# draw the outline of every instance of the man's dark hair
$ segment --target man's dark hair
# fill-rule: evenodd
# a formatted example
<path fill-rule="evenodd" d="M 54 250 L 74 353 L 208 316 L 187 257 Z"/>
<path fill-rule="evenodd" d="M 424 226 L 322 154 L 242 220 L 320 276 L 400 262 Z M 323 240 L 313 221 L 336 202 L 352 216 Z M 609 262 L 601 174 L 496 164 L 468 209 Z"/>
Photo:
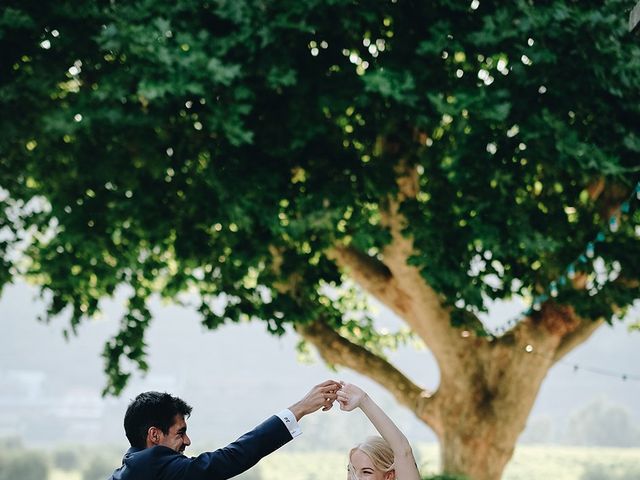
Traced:
<path fill-rule="evenodd" d="M 175 420 L 176 415 L 180 414 L 188 418 L 193 408 L 179 398 L 166 393 L 151 391 L 139 394 L 128 406 L 124 419 L 124 426 L 126 435 L 132 447 L 141 448 L 145 448 L 148 429 L 153 426 L 161 430 L 164 434 L 168 433 Z"/>

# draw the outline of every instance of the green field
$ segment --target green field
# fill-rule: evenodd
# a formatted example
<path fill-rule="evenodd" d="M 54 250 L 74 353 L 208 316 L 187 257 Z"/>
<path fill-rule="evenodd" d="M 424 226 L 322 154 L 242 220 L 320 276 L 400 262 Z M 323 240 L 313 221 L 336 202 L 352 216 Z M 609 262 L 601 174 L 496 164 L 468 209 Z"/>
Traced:
<path fill-rule="evenodd" d="M 640 480 L 640 449 L 547 446 L 518 446 L 502 480 Z M 62 449 L 51 451 L 5 451 L 0 454 L 0 480 L 106 480 L 112 470 L 120 463 L 119 452 L 114 449 L 66 446 Z M 335 451 L 302 452 L 288 451 L 286 447 L 263 460 L 254 468 L 237 478 L 243 480 L 346 480 L 346 452 Z M 434 444 L 419 444 L 414 448 L 420 469 L 426 478 L 438 472 L 438 447 Z M 32 468 L 38 462 L 41 468 Z M 62 467 L 65 458 L 67 467 Z"/>
<path fill-rule="evenodd" d="M 517 448 L 514 457 L 506 469 L 504 480 L 552 479 L 557 480 L 640 480 L 640 449 L 636 448 L 632 449 L 587 447 L 522 446 Z"/>
<path fill-rule="evenodd" d="M 540 479 L 567 480 L 640 480 L 640 449 L 627 449 L 541 446 L 519 446 L 505 473 L 503 480 L 536 480 Z M 346 452 L 293 453 L 279 452 L 263 460 L 258 466 L 258 471 L 251 475 L 251 479 L 270 480 L 346 480 Z M 438 446 L 433 444 L 417 445 L 415 450 L 420 468 L 424 475 L 432 475 L 438 471 Z"/>

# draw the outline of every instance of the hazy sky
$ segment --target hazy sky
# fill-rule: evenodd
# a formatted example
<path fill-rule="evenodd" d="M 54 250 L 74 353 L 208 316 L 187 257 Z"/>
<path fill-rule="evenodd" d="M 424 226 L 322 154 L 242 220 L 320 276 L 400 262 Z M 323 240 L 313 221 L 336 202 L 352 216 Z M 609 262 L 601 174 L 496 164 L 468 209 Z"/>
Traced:
<path fill-rule="evenodd" d="M 101 399 L 99 393 L 105 381 L 100 355 L 104 341 L 116 332 L 122 307 L 121 298 L 106 304 L 103 318 L 81 325 L 78 336 L 65 343 L 61 333 L 66 321 L 63 317 L 47 325 L 39 324 L 35 318 L 44 311 L 43 302 L 37 298 L 37 289 L 21 283 L 6 287 L 0 301 L 0 326 L 4 337 L 0 357 L 0 404 L 4 405 L 4 416 L 0 415 L 0 436 L 20 435 L 29 443 L 82 442 L 125 444 L 121 423 L 126 403 L 140 391 L 150 389 L 170 391 L 185 398 L 195 408 L 189 427 L 194 439 L 222 442 L 231 440 L 269 415 L 292 404 L 313 385 L 327 378 L 345 379 L 363 385 L 394 417 L 413 441 L 433 440 L 433 434 L 388 394 L 366 378 L 347 370 L 331 371 L 319 361 L 310 366 L 296 361 L 295 345 L 298 339 L 292 333 L 280 339 L 270 336 L 261 322 L 224 326 L 214 332 L 204 330 L 193 309 L 153 303 L 154 321 L 147 335 L 150 371 L 146 378 L 136 372 L 133 382 L 119 399 Z M 567 356 L 563 362 L 552 369 L 544 383 L 530 418 L 530 425 L 551 422 L 559 428 L 576 411 L 596 400 L 622 406 L 630 412 L 636 422 L 640 419 L 640 382 L 589 373 L 582 367 L 593 367 L 640 376 L 640 332 L 629 333 L 625 324 L 600 328 L 588 342 Z M 337 408 L 327 414 L 318 414 L 303 423 L 308 440 L 318 433 L 331 446 L 342 448 L 370 431 L 366 421 L 357 415 L 339 412 Z M 434 389 L 438 381 L 437 369 L 429 352 L 404 348 L 390 354 L 390 359 L 416 382 Z M 497 305 L 491 313 L 492 324 L 503 324 L 522 309 L 521 304 Z M 388 311 L 379 312 L 380 324 L 392 327 L 398 323 Z"/>

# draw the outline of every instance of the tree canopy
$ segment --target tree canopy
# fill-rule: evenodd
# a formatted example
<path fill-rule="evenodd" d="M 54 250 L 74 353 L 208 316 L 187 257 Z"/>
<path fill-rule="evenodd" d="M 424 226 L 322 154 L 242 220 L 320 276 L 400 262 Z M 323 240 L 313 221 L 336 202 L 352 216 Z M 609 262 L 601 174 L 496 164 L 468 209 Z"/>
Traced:
<path fill-rule="evenodd" d="M 56 316 L 69 307 L 73 327 L 100 311 L 100 302 L 122 286 L 130 287 L 129 305 L 118 335 L 105 346 L 110 393 L 119 393 L 128 378 L 127 358 L 144 370 L 144 332 L 152 319 L 145 303 L 154 292 L 177 301 L 183 292 L 198 292 L 203 323 L 209 328 L 243 319 L 261 319 L 272 333 L 282 334 L 286 325 L 322 320 L 352 341 L 377 352 L 384 336 L 374 331 L 367 316 L 355 314 L 364 299 L 349 281 L 350 265 L 366 265 L 365 278 L 388 275 L 384 248 L 392 242 L 394 221 L 399 220 L 402 238 L 412 239 L 407 261 L 433 290 L 455 325 L 471 325 L 482 336 L 476 317 L 489 300 L 543 294 L 614 216 L 617 231 L 607 233 L 572 281 L 557 285 L 552 302 L 573 307 L 582 318 L 612 320 L 637 298 L 640 257 L 637 209 L 618 209 L 638 182 L 640 165 L 640 43 L 627 33 L 625 12 L 633 1 L 561 1 L 449 2 L 324 0 L 94 1 L 7 1 L 1 15 L 0 138 L 0 285 L 21 274 L 38 283 L 52 296 L 46 316 Z"/>

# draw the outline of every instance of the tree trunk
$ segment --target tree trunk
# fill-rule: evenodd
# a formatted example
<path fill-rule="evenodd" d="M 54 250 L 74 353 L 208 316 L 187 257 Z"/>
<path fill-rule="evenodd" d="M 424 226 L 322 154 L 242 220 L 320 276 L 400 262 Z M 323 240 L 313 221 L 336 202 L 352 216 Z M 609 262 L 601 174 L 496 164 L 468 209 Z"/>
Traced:
<path fill-rule="evenodd" d="M 505 467 L 513 454 L 513 446 L 509 447 L 498 445 L 499 440 L 496 436 L 495 429 L 485 422 L 481 425 L 473 424 L 480 427 L 480 430 L 467 431 L 463 432 L 456 429 L 447 429 L 444 438 L 440 438 L 442 471 L 447 474 L 465 475 L 472 480 L 499 480 Z"/>
<path fill-rule="evenodd" d="M 540 313 L 523 321 L 509 333 L 498 339 L 489 339 L 451 328 L 456 334 L 454 340 L 449 336 L 446 350 L 453 353 L 444 361 L 438 361 L 442 378 L 436 393 L 427 392 L 412 382 L 391 364 L 361 346 L 349 341 L 320 321 L 298 328 L 304 338 L 316 346 L 323 359 L 331 364 L 345 366 L 365 374 L 385 387 L 403 404 L 414 412 L 417 417 L 431 427 L 439 438 L 441 449 L 441 466 L 444 473 L 465 475 L 471 480 L 499 480 L 513 453 L 518 437 L 525 428 L 527 419 L 546 374 L 556 361 L 569 351 L 586 340 L 602 322 L 579 320 L 570 308 L 546 304 Z"/>
<path fill-rule="evenodd" d="M 583 342 L 603 323 L 602 319 L 593 321 L 579 318 L 571 307 L 545 301 L 540 311 L 523 320 L 500 338 L 476 336 L 472 330 L 483 331 L 480 319 L 469 313 L 467 330 L 451 326 L 451 310 L 425 280 L 421 272 L 408 262 L 413 252 L 413 239 L 403 234 L 405 220 L 399 213 L 399 205 L 404 198 L 414 198 L 418 188 L 415 172 L 401 162 L 398 183 L 400 192 L 397 199 L 390 199 L 387 211 L 382 212 L 382 222 L 389 228 L 392 241 L 384 248 L 382 257 L 370 256 L 349 246 L 337 246 L 328 252 L 329 257 L 366 291 L 393 310 L 430 349 L 440 368 L 440 385 L 435 393 L 426 391 L 414 383 L 385 359 L 368 350 L 355 339 L 347 339 L 321 321 L 296 327 L 302 336 L 314 345 L 327 363 L 347 367 L 366 375 L 387 389 L 422 421 L 432 428 L 439 438 L 441 446 L 441 466 L 445 473 L 465 475 L 472 480 L 499 480 L 513 452 L 546 374 L 556 361 Z"/>
<path fill-rule="evenodd" d="M 483 349 L 482 339 L 466 339 L 469 344 L 458 365 L 442 365 L 442 381 L 437 393 L 440 398 L 437 410 L 441 426 L 437 432 L 441 447 L 441 465 L 443 472 L 450 474 L 463 474 L 474 480 L 499 480 L 506 465 L 512 456 L 517 439 L 525 427 L 527 418 L 533 405 L 543 379 L 552 364 L 552 356 L 541 353 L 537 355 L 526 350 L 528 343 L 512 339 L 508 346 L 499 342 Z"/>

